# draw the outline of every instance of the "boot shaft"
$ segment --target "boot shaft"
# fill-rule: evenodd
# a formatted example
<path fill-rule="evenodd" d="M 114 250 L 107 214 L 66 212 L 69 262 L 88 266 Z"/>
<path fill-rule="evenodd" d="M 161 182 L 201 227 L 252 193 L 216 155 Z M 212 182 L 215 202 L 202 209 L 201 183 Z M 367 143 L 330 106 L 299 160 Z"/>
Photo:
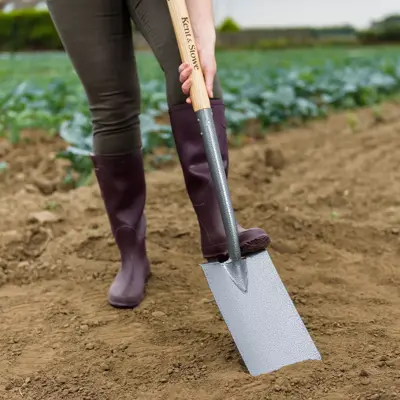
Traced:
<path fill-rule="evenodd" d="M 110 223 L 113 234 L 123 226 L 128 226 L 134 228 L 141 222 L 144 210 L 146 198 L 146 187 L 143 160 L 141 149 L 131 153 L 122 155 L 95 155 L 91 156 L 96 176 Z"/>

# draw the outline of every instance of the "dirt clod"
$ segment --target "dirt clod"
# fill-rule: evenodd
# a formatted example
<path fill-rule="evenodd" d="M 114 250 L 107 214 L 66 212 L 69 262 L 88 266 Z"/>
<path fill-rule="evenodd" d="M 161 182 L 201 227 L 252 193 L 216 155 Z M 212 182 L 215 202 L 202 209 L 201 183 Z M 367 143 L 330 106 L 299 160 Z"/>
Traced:
<path fill-rule="evenodd" d="M 283 154 L 281 150 L 277 149 L 267 148 L 265 151 L 265 164 L 267 167 L 271 167 L 275 170 L 282 170 L 285 165 L 285 159 Z"/>
<path fill-rule="evenodd" d="M 48 211 L 38 211 L 40 212 L 35 212 L 30 214 L 28 218 L 29 223 L 30 222 L 37 222 L 41 224 L 52 223 L 60 221 L 61 218 L 53 213 L 52 213 Z"/>
<path fill-rule="evenodd" d="M 163 312 L 159 311 L 154 311 L 152 314 L 153 317 L 158 318 L 162 318 L 166 316 L 167 315 Z"/>

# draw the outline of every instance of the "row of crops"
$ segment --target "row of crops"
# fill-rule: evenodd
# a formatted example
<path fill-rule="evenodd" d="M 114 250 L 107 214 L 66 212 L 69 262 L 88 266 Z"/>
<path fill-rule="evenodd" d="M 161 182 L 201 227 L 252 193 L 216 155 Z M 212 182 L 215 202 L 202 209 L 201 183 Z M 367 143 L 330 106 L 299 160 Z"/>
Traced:
<path fill-rule="evenodd" d="M 295 57 L 286 55 L 286 59 L 261 62 L 263 55 L 257 54 L 236 63 L 230 63 L 234 56 L 227 53 L 223 54 L 219 66 L 219 74 L 224 90 L 224 98 L 227 108 L 227 118 L 229 133 L 233 138 L 244 134 L 246 121 L 257 118 L 265 132 L 286 124 L 324 117 L 332 109 L 348 109 L 375 104 L 400 91 L 400 57 L 395 50 L 367 54 L 355 52 L 350 54 L 328 53 L 324 56 L 308 49 L 308 53 Z M 60 156 L 69 159 L 76 170 L 85 178 L 90 172 L 90 165 L 87 161 L 91 148 L 91 129 L 86 97 L 65 55 L 46 56 L 50 62 L 62 63 L 63 68 L 50 70 L 52 73 L 41 74 L 37 64 L 46 70 L 44 59 L 32 58 L 31 62 L 36 66 L 37 73 L 24 64 L 24 56 L 18 56 L 12 60 L 5 55 L 0 61 L 4 66 L 0 71 L 0 135 L 5 136 L 13 143 L 18 142 L 22 129 L 42 128 L 51 134 L 59 134 L 69 146 Z M 141 117 L 142 135 L 145 153 L 150 153 L 156 148 L 174 146 L 169 125 L 157 123 L 159 117 L 167 112 L 165 85 L 158 67 L 146 54 L 147 60 L 139 66 L 142 71 L 154 70 L 154 77 L 142 75 L 142 91 L 143 113 Z M 11 65 L 26 69 L 27 76 L 11 70 Z M 5 79 L 8 70 L 9 76 Z"/>

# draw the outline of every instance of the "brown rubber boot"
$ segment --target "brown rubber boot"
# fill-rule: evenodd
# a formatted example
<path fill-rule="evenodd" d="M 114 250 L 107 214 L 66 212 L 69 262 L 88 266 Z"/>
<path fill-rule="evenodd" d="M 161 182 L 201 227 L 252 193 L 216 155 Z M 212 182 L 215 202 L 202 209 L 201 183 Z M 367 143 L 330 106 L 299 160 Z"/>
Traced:
<path fill-rule="evenodd" d="M 170 112 L 171 124 L 177 151 L 181 164 L 187 191 L 196 213 L 200 228 L 202 252 L 206 260 L 225 260 L 228 254 L 226 237 L 222 219 L 219 208 L 218 200 L 215 194 L 198 121 L 191 105 L 187 104 L 171 107 Z M 268 246 L 270 240 L 267 234 L 260 228 L 245 229 L 238 225 L 240 247 L 243 255 L 263 250 Z M 227 175 L 229 163 L 226 129 L 225 108 L 222 100 L 212 100 L 211 102 L 215 125 L 222 157 Z"/>
<path fill-rule="evenodd" d="M 139 305 L 144 298 L 145 284 L 150 275 L 150 267 L 146 252 L 145 238 L 146 234 L 146 221 L 144 213 L 146 194 L 146 188 L 142 153 L 140 149 L 132 153 L 121 155 L 96 155 L 91 157 L 94 165 L 96 175 L 114 238 L 119 249 L 121 258 L 121 267 L 109 290 L 108 301 L 112 306 L 120 308 L 133 308 Z"/>

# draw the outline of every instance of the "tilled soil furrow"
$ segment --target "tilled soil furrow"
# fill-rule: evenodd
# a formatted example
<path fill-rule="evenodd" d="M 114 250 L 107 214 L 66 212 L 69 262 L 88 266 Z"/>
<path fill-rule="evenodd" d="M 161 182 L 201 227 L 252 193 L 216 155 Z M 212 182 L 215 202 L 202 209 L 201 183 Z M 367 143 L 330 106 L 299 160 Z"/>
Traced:
<path fill-rule="evenodd" d="M 119 255 L 110 231 L 97 185 L 70 191 L 58 184 L 63 168 L 48 154 L 62 144 L 49 140 L 21 145 L 6 156 L 11 168 L 0 182 L 0 399 L 67 400 L 150 399 L 245 400 L 395 400 L 400 398 L 400 276 L 398 270 L 400 236 L 399 161 L 395 151 L 400 139 L 399 105 L 390 104 L 383 107 L 384 123 L 376 123 L 370 110 L 357 111 L 357 129 L 350 129 L 346 114 L 332 116 L 326 121 L 313 122 L 304 127 L 274 134 L 251 146 L 231 151 L 230 183 L 234 205 L 241 225 L 265 227 L 272 239 L 270 253 L 295 304 L 323 356 L 323 362 L 307 362 L 287 367 L 270 375 L 253 378 L 248 375 L 215 303 L 199 265 L 202 261 L 197 221 L 185 190 L 179 165 L 147 175 L 147 246 L 153 270 L 144 302 L 135 310 L 116 310 L 107 304 L 107 290 L 119 266 Z"/>

